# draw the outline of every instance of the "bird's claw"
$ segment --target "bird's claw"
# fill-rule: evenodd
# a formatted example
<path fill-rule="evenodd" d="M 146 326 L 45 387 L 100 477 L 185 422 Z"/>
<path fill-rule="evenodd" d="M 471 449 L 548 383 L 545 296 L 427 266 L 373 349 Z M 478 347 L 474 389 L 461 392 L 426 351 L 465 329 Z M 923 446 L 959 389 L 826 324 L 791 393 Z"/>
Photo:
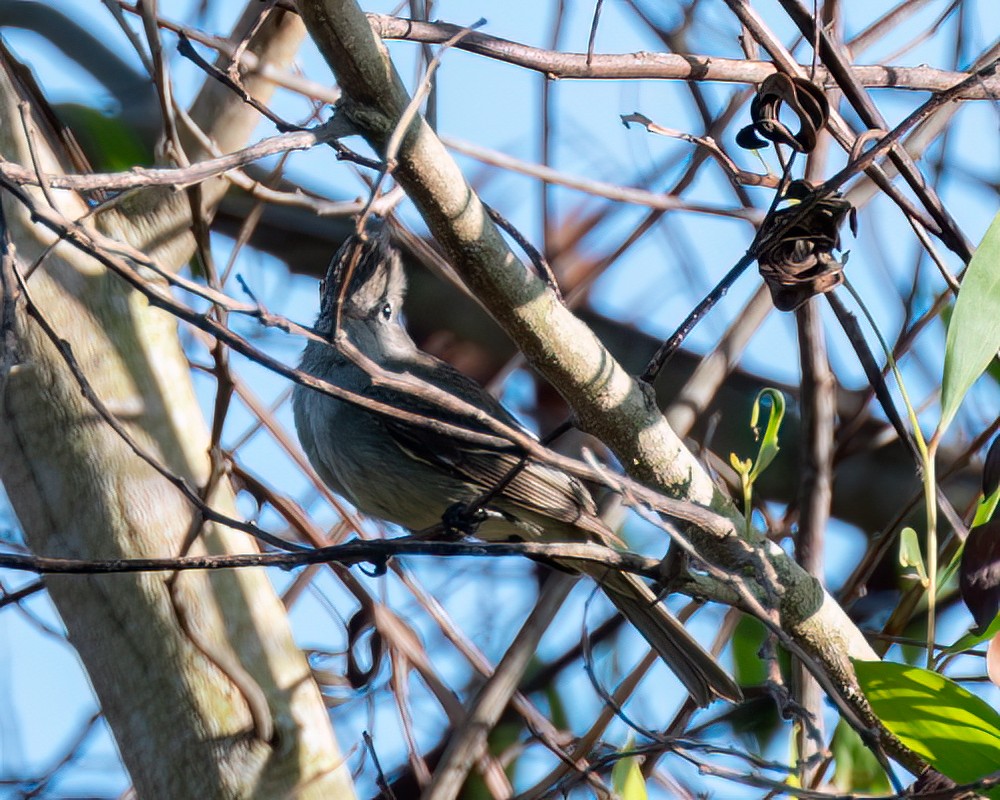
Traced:
<path fill-rule="evenodd" d="M 481 508 L 469 508 L 467 503 L 458 502 L 449 507 L 442 516 L 442 522 L 446 535 L 458 538 L 475 535 L 477 529 L 489 516 L 488 512 Z"/>

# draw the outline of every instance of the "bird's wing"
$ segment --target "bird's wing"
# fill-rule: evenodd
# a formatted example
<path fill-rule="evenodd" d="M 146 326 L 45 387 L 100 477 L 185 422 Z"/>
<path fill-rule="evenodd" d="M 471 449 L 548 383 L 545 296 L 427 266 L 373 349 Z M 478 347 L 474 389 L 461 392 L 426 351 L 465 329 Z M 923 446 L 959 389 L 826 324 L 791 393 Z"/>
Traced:
<path fill-rule="evenodd" d="M 410 456 L 486 492 L 500 484 L 521 461 L 521 451 L 513 444 L 492 446 L 464 441 L 457 437 L 390 416 L 381 416 L 380 421 L 395 443 Z M 529 461 L 504 487 L 493 504 L 516 516 L 520 509 L 595 533 L 607 533 L 607 529 L 599 520 L 593 499 L 581 483 L 561 470 Z M 476 382 L 443 362 L 435 359 L 427 363 L 407 364 L 407 373 L 440 389 L 511 426 L 523 431 L 523 427 L 498 401 Z M 380 401 L 479 433 L 496 434 L 473 415 L 450 409 L 422 393 L 407 393 L 405 405 L 400 402 L 400 391 L 375 382 L 365 392 Z"/>

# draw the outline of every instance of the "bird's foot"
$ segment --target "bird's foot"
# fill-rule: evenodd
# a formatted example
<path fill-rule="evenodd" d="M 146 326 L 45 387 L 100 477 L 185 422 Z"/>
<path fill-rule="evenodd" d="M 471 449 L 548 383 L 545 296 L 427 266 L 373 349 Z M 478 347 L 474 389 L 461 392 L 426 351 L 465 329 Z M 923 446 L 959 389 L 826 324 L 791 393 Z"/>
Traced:
<path fill-rule="evenodd" d="M 474 536 L 479 526 L 491 516 L 484 508 L 469 508 L 468 504 L 459 502 L 454 504 L 447 509 L 442 516 L 442 522 L 446 536 L 457 538 L 461 538 L 469 536 Z"/>

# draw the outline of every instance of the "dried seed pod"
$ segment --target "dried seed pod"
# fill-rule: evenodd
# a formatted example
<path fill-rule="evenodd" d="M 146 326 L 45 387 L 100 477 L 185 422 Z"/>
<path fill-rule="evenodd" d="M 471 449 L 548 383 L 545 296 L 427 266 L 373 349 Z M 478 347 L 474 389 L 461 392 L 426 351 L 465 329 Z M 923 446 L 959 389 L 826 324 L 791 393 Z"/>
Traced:
<path fill-rule="evenodd" d="M 987 628 L 1000 610 L 1000 515 L 995 515 L 990 521 L 971 530 L 966 540 L 959 572 L 959 582 L 962 598 L 972 614 L 980 633 Z"/>
<path fill-rule="evenodd" d="M 767 145 L 765 140 L 787 145 L 797 152 L 808 153 L 815 149 L 818 133 L 825 125 L 829 116 L 829 104 L 822 89 L 804 78 L 795 78 L 777 72 L 765 79 L 751 104 L 751 124 L 741 130 L 737 136 L 737 144 L 747 149 L 758 149 Z M 798 117 L 799 129 L 795 134 L 779 119 L 782 106 L 789 108 Z"/>
<path fill-rule="evenodd" d="M 809 199 L 814 188 L 806 180 L 791 182 L 785 194 L 785 199 L 800 202 L 772 213 L 763 223 L 759 236 L 760 240 L 766 243 L 758 256 L 759 271 L 770 289 L 775 307 L 783 311 L 795 310 L 815 294 L 828 292 L 843 282 L 843 264 L 833 253 L 840 245 L 839 229 L 845 216 L 853 213 L 853 207 L 839 193 L 816 200 Z M 775 241 L 769 242 L 769 231 L 780 230 L 792 217 L 800 217 Z M 802 207 L 806 203 L 810 204 L 807 210 Z"/>
<path fill-rule="evenodd" d="M 1000 485 L 1000 436 L 997 436 L 993 441 L 988 451 L 984 462 L 982 487 L 984 496 L 988 497 L 994 493 Z"/>
<path fill-rule="evenodd" d="M 385 648 L 382 636 L 376 627 L 372 609 L 362 608 L 352 616 L 348 624 L 347 679 L 352 688 L 359 689 L 367 686 L 380 669 Z M 369 666 L 364 667 L 358 656 L 358 651 L 365 642 L 366 634 L 367 638 Z"/>

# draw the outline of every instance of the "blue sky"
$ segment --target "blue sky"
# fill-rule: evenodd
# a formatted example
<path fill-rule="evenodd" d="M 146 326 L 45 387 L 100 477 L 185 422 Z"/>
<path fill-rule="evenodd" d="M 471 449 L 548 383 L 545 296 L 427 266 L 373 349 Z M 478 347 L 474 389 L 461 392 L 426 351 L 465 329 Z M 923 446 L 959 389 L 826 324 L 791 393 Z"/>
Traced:
<path fill-rule="evenodd" d="M 46 598 L 37 596 L 26 604 L 29 613 L 0 613 L 0 706 L 9 709 L 0 719 L 0 777 L 36 774 L 58 757 L 96 706 L 73 650 L 52 633 L 62 629 Z M 630 184 L 653 165 L 675 157 L 677 175 L 690 159 L 690 145 L 623 128 L 618 115 L 638 110 L 667 127 L 699 131 L 686 87 L 674 82 L 563 82 L 554 85 L 558 107 L 555 164 L 571 174 Z M 670 215 L 599 282 L 592 296 L 599 311 L 633 321 L 655 335 L 667 335 L 696 301 L 742 255 L 754 232 L 747 223 L 679 212 Z M 439 132 L 533 161 L 539 158 L 538 113 L 541 83 L 539 76 L 455 50 L 446 54 L 439 78 Z M 898 289 L 907 286 L 919 247 L 894 208 L 882 199 L 864 212 L 858 240 L 844 245 L 853 252 L 846 271 L 887 336 L 894 336 L 902 323 Z M 511 576 L 524 574 L 525 565 L 499 562 L 488 567 L 495 579 L 485 584 L 462 578 L 459 568 L 413 567 L 428 587 L 492 655 L 503 651 L 503 635 L 527 610 L 529 600 Z M 436 3 L 434 17 L 465 25 L 486 16 L 485 33 L 546 47 L 551 23 L 551 4 L 518 2 Z M 82 102 L 114 111 L 102 85 L 81 75 L 62 54 L 33 34 L 14 31 L 4 34 L 37 71 L 53 102 Z M 316 290 L 312 280 L 288 277 L 284 267 L 266 256 L 243 251 L 238 269 L 273 310 L 308 324 L 315 314 Z M 997 179 L 1000 157 L 996 105 L 977 103 L 964 106 L 954 127 L 955 163 Z M 296 635 L 303 646 L 337 650 L 345 597 L 334 581 L 325 576 L 292 612 Z M 48 796 L 72 796 L 73 787 L 113 798 L 128 786 L 107 733 L 98 728 L 78 765 Z M 748 349 L 743 366 L 777 382 L 798 381 L 793 320 L 774 314 Z M 485 182 L 482 194 L 537 244 L 540 237 L 539 191 L 534 180 L 508 173 Z M 333 521 L 332 513 L 314 497 L 275 443 L 259 434 L 239 452 L 241 461 L 268 469 L 267 479 L 304 499 L 320 520 Z M 997 208 L 995 191 L 973 188 L 959 176 L 945 176 L 941 189 L 946 204 L 974 242 L 981 236 Z M 293 156 L 289 174 L 332 196 L 353 197 L 365 191 L 347 166 L 333 164 L 328 151 L 321 149 Z M 597 41 L 598 52 L 657 50 L 657 42 L 639 33 L 624 2 L 606 2 Z M 689 340 L 693 350 L 708 350 L 759 284 L 753 267 Z M 735 24 L 719 3 L 697 31 L 700 53 L 739 58 Z M 967 2 L 970 55 L 986 46 L 1000 27 L 1000 6 L 990 0 Z M 921 401 L 935 390 L 942 354 L 922 347 L 917 363 L 905 365 L 910 392 Z M 571 1 L 559 47 L 572 51 L 586 50 L 593 4 Z M 936 1 L 862 60 L 875 64 L 928 24 L 945 5 Z M 719 170 L 706 167 L 688 197 L 694 202 L 736 204 Z M 896 65 L 949 65 L 951 40 L 942 35 L 893 60 Z M 853 389 L 863 382 L 856 360 L 828 318 L 832 361 L 842 381 Z M 52 2 L 110 38 L 120 36 L 99 2 Z M 628 207 L 594 233 L 596 253 L 626 236 L 644 213 Z M 287 387 L 258 366 L 237 359 L 241 373 L 268 401 L 278 398 Z M 844 0 L 849 35 L 891 7 L 891 3 Z M 890 122 L 901 120 L 924 96 L 872 92 Z M 970 430 L 996 412 L 997 392 L 985 390 L 971 399 L 963 420 Z M 354 703 L 350 711 L 336 712 L 342 741 L 372 724 L 364 703 Z M 218 2 L 198 25 L 212 31 L 226 31 L 240 4 Z M 568 622 L 547 637 L 540 655 L 553 655 L 579 638 L 578 622 Z M 412 85 L 418 48 L 404 42 L 389 46 L 404 79 Z M 191 64 L 178 60 L 173 74 L 179 98 L 190 99 L 199 76 Z M 557 216 L 590 207 L 588 199 L 573 190 L 553 191 Z M 269 350 L 293 362 L 302 343 L 270 333 L 263 338 Z M 299 64 L 315 80 L 329 81 L 329 73 L 313 47 L 304 48 Z M 464 667 L 441 647 L 438 666 L 457 687 L 469 677 Z M 307 109 L 302 100 L 280 93 L 273 106 L 286 119 L 300 119 Z M 253 420 L 238 406 L 228 421 L 227 441 L 236 441 Z M 773 3 L 758 8 L 786 42 L 794 37 Z M 845 559 L 862 541 L 857 531 L 833 530 Z M 429 708 L 422 742 L 434 741 L 437 715 L 417 690 L 414 705 Z M 485 600 L 497 610 L 493 630 L 486 630 L 471 612 Z M 941 282 L 925 264 L 919 294 L 928 304 Z M 722 615 L 710 609 L 694 621 L 694 632 L 708 636 Z M 193 3 L 161 4 L 172 20 L 192 20 Z M 393 729 L 392 708 L 373 700 L 375 726 Z M 714 84 L 705 91 L 716 110 L 735 88 Z M 16 541 L 16 525 L 5 506 L 0 512 L 0 533 Z M 587 600 L 588 592 L 580 586 L 565 612 L 569 620 Z M 382 585 L 389 600 L 405 605 L 413 601 L 396 585 Z M 198 377 L 199 394 L 210 411 L 214 388 L 207 378 Z M 581 675 L 564 686 L 565 697 L 589 691 Z M 723 143 L 745 168 L 756 168 L 754 157 Z M 664 700 L 635 711 L 652 719 L 664 713 Z M 484 175 L 482 164 L 459 157 L 469 176 Z M 232 242 L 216 237 L 217 258 L 223 264 Z M 957 635 L 968 621 L 956 614 L 944 627 Z M 424 230 L 411 207 L 399 213 L 418 230 Z M 26 577 L 0 573 L 8 589 L 20 585 Z M 431 649 L 440 636 L 428 625 L 422 630 Z M 392 3 L 363 3 L 366 10 L 390 11 Z M 770 194 L 751 189 L 759 204 L 766 207 Z M 662 4 L 664 17 L 677 14 L 675 4 Z M 843 162 L 843 154 L 833 154 L 830 172 Z M 278 415 L 291 428 L 287 405 Z M 261 124 L 259 136 L 274 133 L 269 125 Z M 624 741 L 623 725 L 611 730 Z M 583 719 L 589 710 L 570 709 Z"/>

